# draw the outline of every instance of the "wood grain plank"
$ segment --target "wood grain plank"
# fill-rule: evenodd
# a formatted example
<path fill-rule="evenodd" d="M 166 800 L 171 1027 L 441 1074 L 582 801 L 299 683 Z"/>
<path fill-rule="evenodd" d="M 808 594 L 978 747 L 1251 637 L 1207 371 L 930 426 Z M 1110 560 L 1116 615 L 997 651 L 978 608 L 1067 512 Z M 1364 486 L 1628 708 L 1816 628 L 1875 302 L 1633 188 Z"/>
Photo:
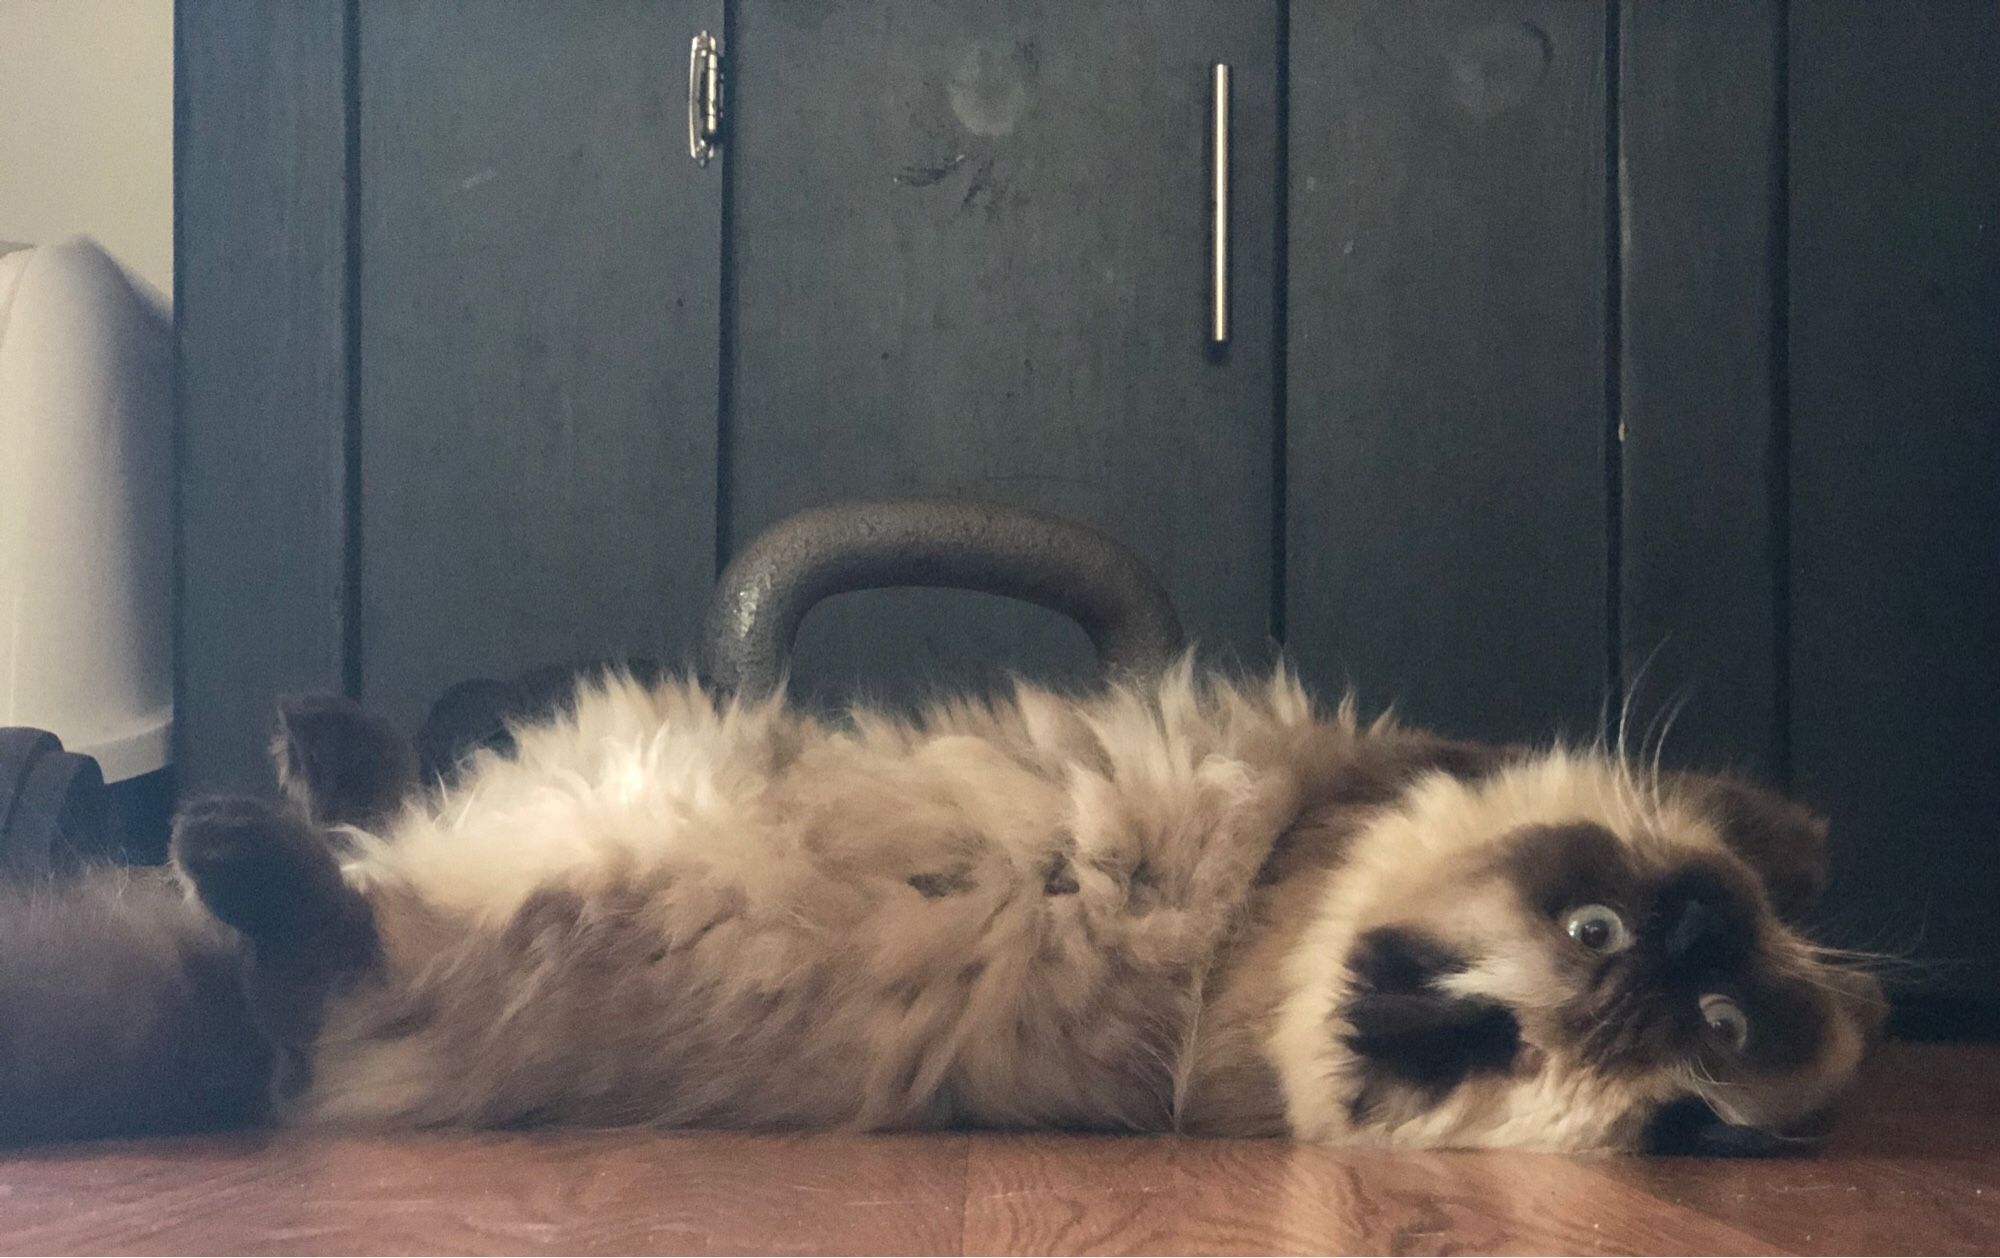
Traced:
<path fill-rule="evenodd" d="M 360 16 L 361 310 L 361 690 L 369 706 L 413 729 L 446 686 L 475 675 L 510 677 L 540 665 L 604 656 L 684 657 L 714 576 L 722 165 L 697 167 L 687 155 L 684 104 L 688 41 L 697 29 L 720 30 L 721 0 L 629 0 L 581 5 L 552 0 L 404 0 L 363 5 Z"/>
<path fill-rule="evenodd" d="M 1871 1059 L 1824 1148 L 1817 1156 L 1761 1162 L 1673 1158 L 1606 1160 L 1597 1169 L 1677 1211 L 1688 1211 L 1756 1238 L 1759 1248 L 1800 1253 L 1988 1253 L 2000 1235 L 2000 1134 L 1990 1119 L 2000 1108 L 2000 1049 L 1902 1043 Z"/>
<path fill-rule="evenodd" d="M 1620 5 L 1619 187 L 1622 249 L 1620 361 L 1622 674 L 1633 695 L 1634 736 L 1674 711 L 1668 760 L 1747 770 L 1767 779 L 1781 773 L 1776 564 L 1779 543 L 1773 460 L 1781 453 L 1775 343 L 1783 170 L 1779 0 L 1717 5 L 1665 5 L 1625 0 Z"/>
<path fill-rule="evenodd" d="M 1294 6 L 1290 44 L 1287 642 L 1308 676 L 1327 689 L 1353 683 L 1372 707 L 1395 701 L 1407 717 L 1456 732 L 1491 737 L 1546 737 L 1560 725 L 1585 736 L 1596 731 L 1610 673 L 1607 620 L 1605 33 L 1603 6 L 1511 0 L 1381 0 Z"/>
<path fill-rule="evenodd" d="M 1556 1253 L 1989 1252 L 2000 1233 L 2000 1047 L 1893 1045 L 1876 1058 L 1821 1156 L 1785 1160 L 1574 1158 L 1518 1153 L 1419 1154 L 1314 1148 L 1283 1142 L 994 1134 L 765 1136 L 607 1132 L 233 1137 L 88 1145 L 0 1154 L 0 1252 L 205 1253 L 881 1252 L 886 1253 Z"/>
<path fill-rule="evenodd" d="M 176 768 L 182 789 L 271 789 L 266 751 L 277 693 L 294 689 L 341 689 L 343 674 L 347 386 L 345 4 L 270 5 L 248 0 L 184 0 L 176 6 L 176 310 L 179 387 Z"/>
<path fill-rule="evenodd" d="M 1936 991 L 2000 997 L 2000 862 L 1991 857 L 2000 808 L 2000 582 L 1995 577 L 2000 538 L 2000 328 L 2000 6 L 1954 0 L 1887 8 L 1857 0 L 1791 6 L 1791 416 L 1792 741 L 1798 786 L 1831 813 L 1843 846 L 1830 912 L 1851 937 L 1872 947 L 1909 948 L 1934 967 Z"/>
<path fill-rule="evenodd" d="M 733 304 L 728 533 L 738 547 L 783 514 L 843 497 L 956 494 L 1037 507 L 1104 527 L 1137 550 L 1168 586 L 1193 637 L 1260 658 L 1269 637 L 1273 417 L 1271 368 L 1277 4 L 1180 1 L 958 0 L 926 5 L 749 4 L 736 9 L 732 32 Z M 1009 670 L 1059 680 L 1093 671 L 1085 636 L 1054 615 L 975 595 L 880 591 L 834 600 L 806 620 L 797 654 L 795 691 L 806 695 L 863 689 L 895 701 L 942 681 L 978 686 Z M 1211 61 L 1234 65 L 1234 342 L 1220 359 L 1203 348 L 1209 297 L 1208 107 Z"/>
<path fill-rule="evenodd" d="M 967 1180 L 967 1252 L 1133 1254 L 1156 1253 L 1628 1253 L 1680 1247 L 1696 1252 L 1756 1252 L 1761 1246 L 1746 1233 L 1661 1210 L 1643 1194 L 1595 1172 L 1587 1162 L 1536 1155 L 1414 1154 L 1313 1148 L 1280 1142 L 1110 1140 L 1027 1137 L 976 1141 Z"/>
<path fill-rule="evenodd" d="M 1987 1162 L 1968 1175 L 1966 1164 L 1948 1159 L 1921 1158 L 1908 1160 L 1869 1159 L 1798 1161 L 1767 1166 L 1650 1163 L 1619 1169 L 1618 1177 L 1654 1201 L 1692 1217 L 1724 1223 L 1750 1239 L 1749 1252 L 1785 1252 L 1806 1254 L 1989 1254 L 2000 1234 L 2000 1174 Z"/>
<path fill-rule="evenodd" d="M 152 1142 L 10 1160 L 0 1201 L 0 1249 L 6 1252 L 207 1253 L 956 1253 L 960 1245 L 966 1137 L 809 1138 L 576 1134 Z"/>

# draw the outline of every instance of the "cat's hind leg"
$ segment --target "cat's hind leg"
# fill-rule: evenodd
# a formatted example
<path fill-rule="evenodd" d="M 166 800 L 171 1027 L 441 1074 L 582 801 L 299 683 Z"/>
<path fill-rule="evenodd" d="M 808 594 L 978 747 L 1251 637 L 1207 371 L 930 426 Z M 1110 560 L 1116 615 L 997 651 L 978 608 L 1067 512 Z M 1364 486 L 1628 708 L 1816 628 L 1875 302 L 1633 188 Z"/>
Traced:
<path fill-rule="evenodd" d="M 316 1032 L 325 998 L 336 986 L 379 967 L 381 951 L 372 908 L 360 892 L 347 883 L 322 832 L 253 798 L 219 797 L 191 802 L 177 818 L 171 842 L 172 861 L 211 913 L 241 934 L 251 947 L 251 989 L 255 1006 L 270 1035 L 282 1046 L 303 1050 Z"/>
<path fill-rule="evenodd" d="M 323 829 L 347 824 L 371 830 L 395 814 L 420 789 L 418 758 L 414 745 L 390 724 L 344 696 L 327 693 L 309 693 L 286 698 L 279 703 L 277 729 L 270 751 L 285 798 L 309 825 Z"/>

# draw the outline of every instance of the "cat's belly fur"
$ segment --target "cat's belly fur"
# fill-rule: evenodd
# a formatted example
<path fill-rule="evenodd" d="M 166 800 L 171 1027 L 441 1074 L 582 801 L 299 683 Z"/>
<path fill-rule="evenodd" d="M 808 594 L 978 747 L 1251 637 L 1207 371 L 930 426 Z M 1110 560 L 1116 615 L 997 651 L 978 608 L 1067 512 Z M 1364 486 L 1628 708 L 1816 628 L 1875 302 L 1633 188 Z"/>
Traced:
<path fill-rule="evenodd" d="M 616 685 L 583 699 L 574 722 L 524 732 L 516 757 L 482 761 L 459 791 L 361 840 L 348 874 L 374 902 L 386 969 L 329 1001 L 306 1088 L 288 1104 L 297 1121 L 487 1125 L 520 1121 L 747 1126 L 920 1126 L 954 1122 L 1170 1128 L 1188 1082 L 1202 985 L 1300 791 L 1285 751 L 1311 715 L 1281 687 L 1257 705 L 1040 703 L 948 713 L 921 731 L 885 723 L 837 733 L 773 706 L 721 714 L 697 690 Z"/>

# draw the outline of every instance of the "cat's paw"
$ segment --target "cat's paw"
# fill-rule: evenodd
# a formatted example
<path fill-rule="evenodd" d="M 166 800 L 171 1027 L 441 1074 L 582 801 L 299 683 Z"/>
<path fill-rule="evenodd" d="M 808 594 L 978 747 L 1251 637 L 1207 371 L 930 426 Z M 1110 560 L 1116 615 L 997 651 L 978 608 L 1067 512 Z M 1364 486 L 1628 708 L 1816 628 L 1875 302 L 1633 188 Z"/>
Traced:
<path fill-rule="evenodd" d="M 225 796 L 190 801 L 175 818 L 170 848 L 172 862 L 215 916 L 260 945 L 282 947 L 334 944 L 344 949 L 372 946 L 373 932 L 365 902 L 347 886 L 329 849 L 313 830 L 257 799 Z"/>
<path fill-rule="evenodd" d="M 213 915 L 239 932 L 251 944 L 251 997 L 259 1022 L 278 1045 L 294 1047 L 308 1043 L 317 1028 L 326 993 L 349 976 L 376 968 L 382 957 L 372 906 L 347 882 L 321 834 L 258 799 L 215 796 L 190 802 L 175 819 L 170 849 L 172 863 Z"/>
<path fill-rule="evenodd" d="M 385 721 L 344 696 L 325 692 L 292 696 L 280 701 L 272 755 L 284 793 L 309 823 L 321 827 L 344 825 L 372 827 L 393 814 L 418 788 L 418 760 L 413 745 Z"/>
<path fill-rule="evenodd" d="M 1386 926 L 1362 935 L 1348 961 L 1353 985 L 1339 1012 L 1349 1030 L 1344 1043 L 1367 1065 L 1370 1087 L 1363 1088 L 1356 1105 L 1364 1109 L 1378 1100 L 1382 1086 L 1408 1088 L 1435 1098 L 1474 1075 L 1506 1071 L 1513 1065 L 1521 1046 L 1519 1022 L 1503 1004 L 1442 991 L 1437 981 L 1467 968 L 1466 960 L 1420 931 Z"/>

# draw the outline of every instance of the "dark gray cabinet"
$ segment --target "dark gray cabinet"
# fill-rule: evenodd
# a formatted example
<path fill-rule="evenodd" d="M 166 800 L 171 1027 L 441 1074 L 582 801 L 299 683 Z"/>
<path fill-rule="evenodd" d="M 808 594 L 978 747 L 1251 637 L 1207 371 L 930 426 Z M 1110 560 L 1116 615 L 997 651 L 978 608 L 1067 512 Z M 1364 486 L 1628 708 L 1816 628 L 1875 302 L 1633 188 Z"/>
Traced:
<path fill-rule="evenodd" d="M 964 494 L 1043 508 L 1109 529 L 1135 548 L 1173 590 L 1190 633 L 1212 647 L 1263 654 L 1272 595 L 1274 166 L 1279 5 L 1272 0 L 1222 5 L 1193 0 L 1119 4 L 1010 0 L 1004 3 L 740 5 L 731 32 L 731 309 L 724 528 L 735 543 L 796 509 L 848 497 Z M 986 677 L 1005 667 L 1061 678 L 1092 666 L 1084 635 L 1053 615 L 966 593 L 876 592 L 835 600 L 806 620 L 794 669 L 801 691 L 854 688 L 898 698 L 938 681 Z M 1225 355 L 1208 352 L 1210 67 L 1219 60 L 1233 67 L 1232 293 L 1237 336 Z"/>
<path fill-rule="evenodd" d="M 409 725 L 450 681 L 608 653 L 683 658 L 716 568 L 763 526 L 803 506 L 859 497 L 950 493 L 1036 506 L 1097 524 L 1129 542 L 1166 581 L 1192 632 L 1218 656 L 1262 662 L 1280 641 L 1318 687 L 1476 737 L 1594 736 L 1630 691 L 1637 736 L 1676 714 L 1665 758 L 1790 780 L 1838 821 L 1850 878 L 1830 911 L 1847 936 L 1957 962 L 1931 990 L 1995 996 L 2000 662 L 2000 418 L 1995 87 L 2000 11 L 1974 0 L 1663 5 L 1633 0 L 1206 0 L 792 3 L 709 0 L 372 0 L 308 6 L 181 0 L 177 8 L 181 450 L 180 769 L 186 786 L 258 786 L 271 695 L 296 688 L 342 688 Z M 1088 644 L 1054 616 L 970 594 L 882 591 L 836 599 L 807 619 L 796 663 L 802 695 L 863 690 L 900 701 L 935 683 L 1082 675 Z M 1231 343 L 1209 346 L 1210 65 L 1232 66 Z M 706 167 L 688 158 L 685 101 L 689 38 L 718 33 L 728 58 L 723 149 Z"/>
<path fill-rule="evenodd" d="M 352 369 L 349 227 L 352 215 L 347 98 L 351 15 L 338 5 L 271 5 L 185 0 L 175 8 L 175 299 L 179 417 L 177 464 L 176 774 L 183 789 L 263 786 L 274 692 L 344 687 L 352 615 L 348 563 L 354 485 L 348 458 Z"/>
<path fill-rule="evenodd" d="M 541 660 L 673 652 L 689 641 L 714 570 L 721 170 L 691 163 L 685 136 L 685 56 L 690 32 L 720 26 L 721 0 L 649 0 L 556 4 L 533 0 L 372 0 L 359 11 L 353 384 L 354 676 L 367 705 L 413 728 L 443 688 L 472 675 L 511 675 Z"/>
<path fill-rule="evenodd" d="M 1386 0 L 1294 5 L 1289 44 L 1290 73 L 1285 638 L 1309 676 L 1329 688 L 1351 683 L 1372 707 L 1394 700 L 1407 718 L 1481 736 L 1540 737 L 1562 726 L 1587 736 L 1600 717 L 1610 669 L 1607 623 L 1606 326 L 1605 21 L 1603 6 L 1512 0 Z"/>
<path fill-rule="evenodd" d="M 1886 9 L 1857 0 L 1792 7 L 1790 32 L 1789 477 L 1790 758 L 1801 790 L 1833 809 L 1842 844 L 1841 925 L 1872 946 L 1916 953 L 1933 991 L 2000 993 L 2000 614 L 2000 102 L 2000 7 L 1970 2 Z"/>
<path fill-rule="evenodd" d="M 1615 624 L 1620 684 L 1633 692 L 1639 730 L 1671 721 L 1670 752 L 1776 779 L 1785 773 L 1784 454 L 1787 423 L 1784 260 L 1786 223 L 1785 41 L 1782 0 L 1691 7 L 1624 0 L 1619 9 L 1616 153 L 1618 252 L 1615 361 L 1609 382 L 1616 407 Z"/>

